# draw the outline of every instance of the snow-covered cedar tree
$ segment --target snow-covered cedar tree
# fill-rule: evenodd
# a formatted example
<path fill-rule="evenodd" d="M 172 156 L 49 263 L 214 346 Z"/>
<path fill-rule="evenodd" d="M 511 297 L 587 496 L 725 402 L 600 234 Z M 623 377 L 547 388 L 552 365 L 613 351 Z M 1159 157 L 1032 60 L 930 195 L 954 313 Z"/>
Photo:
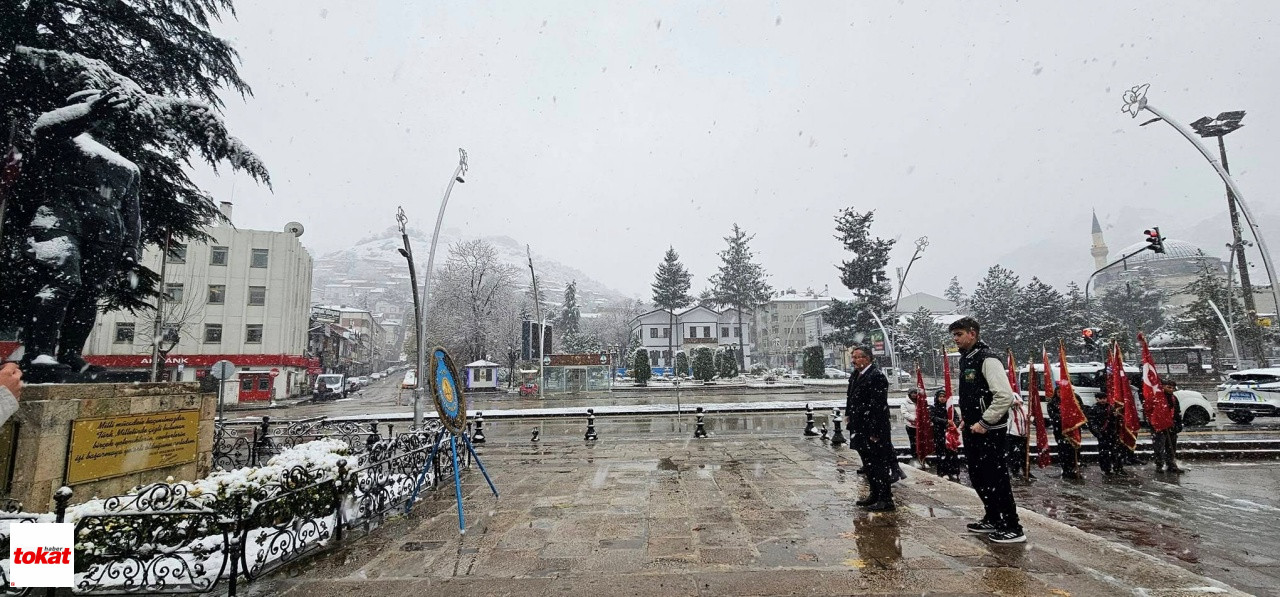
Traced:
<path fill-rule="evenodd" d="M 732 346 L 722 351 L 724 354 L 717 366 L 717 370 L 718 374 L 721 379 L 731 379 L 737 377 L 739 373 L 738 359 L 736 353 Z"/>
<path fill-rule="evenodd" d="M 706 381 L 710 381 L 715 378 L 716 373 L 714 365 L 714 355 L 712 349 L 705 347 L 694 348 L 693 364 L 692 362 L 693 377 L 698 380 Z"/>
<path fill-rule="evenodd" d="M 682 350 L 676 353 L 675 361 L 676 375 L 686 376 L 690 376 L 690 362 L 687 354 Z"/>
<path fill-rule="evenodd" d="M 646 385 L 652 375 L 649 353 L 645 348 L 637 348 L 632 359 L 633 367 L 633 377 L 638 385 Z"/>
<path fill-rule="evenodd" d="M 269 186 L 271 179 L 261 159 L 227 131 L 221 117 L 225 90 L 249 96 L 250 86 L 238 75 L 239 59 L 230 42 L 212 34 L 212 25 L 234 11 L 232 0 L 201 0 L 193 2 L 118 2 L 114 0 L 81 0 L 77 2 L 0 2 L 0 123 L 15 125 L 14 147 L 25 156 L 33 156 L 32 127 L 39 115 L 64 106 L 69 96 L 84 89 L 116 90 L 129 102 L 114 115 L 99 122 L 93 137 L 139 167 L 141 174 L 140 200 L 143 244 L 158 246 L 170 233 L 176 242 L 198 242 L 208 238 L 202 228 L 222 217 L 211 195 L 190 180 L 189 164 L 198 160 L 215 168 L 227 166 Z M 25 235 L 7 234 L 0 249 L 0 330 L 13 327 L 25 312 L 31 286 L 20 252 Z M 26 168 L 15 182 L 2 225 L 6 231 L 25 229 L 49 180 Z M 141 309 L 155 300 L 157 275 L 143 267 L 137 285 L 113 284 L 105 291 L 105 308 Z"/>
<path fill-rule="evenodd" d="M 805 348 L 804 353 L 803 373 L 806 378 L 821 378 L 825 377 L 825 369 L 823 349 L 821 346 L 810 346 Z"/>

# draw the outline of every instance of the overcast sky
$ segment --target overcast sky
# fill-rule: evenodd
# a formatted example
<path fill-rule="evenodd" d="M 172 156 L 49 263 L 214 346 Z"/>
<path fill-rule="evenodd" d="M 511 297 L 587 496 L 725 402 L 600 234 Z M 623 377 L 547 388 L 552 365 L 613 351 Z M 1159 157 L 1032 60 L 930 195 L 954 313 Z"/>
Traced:
<path fill-rule="evenodd" d="M 278 229 L 291 219 L 306 224 L 305 244 L 317 255 L 352 245 L 358 238 L 393 225 L 396 205 L 404 205 L 414 224 L 429 230 L 461 146 L 471 154 L 468 182 L 455 188 L 445 223 L 478 234 L 507 234 L 624 292 L 648 298 L 651 279 L 667 245 L 675 246 L 702 289 L 733 222 L 756 235 L 753 246 L 776 287 L 839 287 L 833 218 L 840 208 L 876 209 L 876 235 L 902 238 L 893 265 L 903 265 L 917 236 L 932 242 L 907 283 L 912 290 L 940 293 L 954 274 L 969 288 L 1003 254 L 1041 238 L 1067 236 L 1076 244 L 1087 272 L 1090 208 L 1105 220 L 1124 209 L 1177 214 L 1186 221 L 1153 223 L 1174 228 L 1224 212 L 1222 185 L 1196 152 L 1167 125 L 1141 127 L 1121 111 L 1123 90 L 1149 81 L 1151 103 L 1185 121 L 1231 109 L 1248 109 L 1245 128 L 1228 137 L 1232 170 L 1255 211 L 1273 213 L 1280 152 L 1280 3 L 1175 1 L 1136 3 L 735 2 L 341 2 L 276 0 L 237 3 L 238 17 L 217 28 L 238 46 L 254 97 L 228 96 L 227 125 L 265 159 L 274 179 L 274 193 L 242 177 L 199 174 L 198 179 L 220 199 L 233 198 L 240 227 Z M 1140 240 L 1137 230 L 1111 248 Z"/>

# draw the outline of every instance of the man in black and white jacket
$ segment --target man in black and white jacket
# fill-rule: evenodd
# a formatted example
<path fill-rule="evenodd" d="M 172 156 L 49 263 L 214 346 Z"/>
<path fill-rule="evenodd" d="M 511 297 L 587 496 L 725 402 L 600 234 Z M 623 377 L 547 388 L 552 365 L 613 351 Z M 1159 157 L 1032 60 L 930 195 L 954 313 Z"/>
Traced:
<path fill-rule="evenodd" d="M 1010 475 L 1005 456 L 1006 432 L 1013 393 L 1000 355 L 979 340 L 979 322 L 971 317 L 964 317 L 951 324 L 949 330 L 960 351 L 959 408 L 962 419 L 963 446 L 970 480 L 984 506 L 985 514 L 981 521 L 967 525 L 970 532 L 984 534 L 996 543 L 1020 543 L 1026 540 L 1018 515 L 1011 487 Z"/>

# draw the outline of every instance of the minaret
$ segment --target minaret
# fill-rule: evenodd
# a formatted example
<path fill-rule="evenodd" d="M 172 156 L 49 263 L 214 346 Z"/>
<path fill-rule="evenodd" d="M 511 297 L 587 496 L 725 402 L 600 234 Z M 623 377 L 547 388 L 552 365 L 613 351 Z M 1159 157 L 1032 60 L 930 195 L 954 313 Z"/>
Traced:
<path fill-rule="evenodd" d="M 1095 269 L 1101 269 L 1107 264 L 1108 248 L 1104 241 L 1101 227 L 1094 211 L 1092 218 L 1092 240 L 1091 253 L 1095 262 Z"/>

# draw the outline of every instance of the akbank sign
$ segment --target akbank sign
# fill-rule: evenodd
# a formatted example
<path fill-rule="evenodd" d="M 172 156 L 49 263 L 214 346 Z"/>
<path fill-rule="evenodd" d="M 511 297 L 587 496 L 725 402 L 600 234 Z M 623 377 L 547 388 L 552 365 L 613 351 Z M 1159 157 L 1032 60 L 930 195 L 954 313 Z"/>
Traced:
<path fill-rule="evenodd" d="M 74 525 L 69 523 L 15 523 L 10 526 L 10 553 L 6 554 L 10 562 L 9 585 L 16 588 L 39 587 L 72 587 L 74 580 Z"/>

